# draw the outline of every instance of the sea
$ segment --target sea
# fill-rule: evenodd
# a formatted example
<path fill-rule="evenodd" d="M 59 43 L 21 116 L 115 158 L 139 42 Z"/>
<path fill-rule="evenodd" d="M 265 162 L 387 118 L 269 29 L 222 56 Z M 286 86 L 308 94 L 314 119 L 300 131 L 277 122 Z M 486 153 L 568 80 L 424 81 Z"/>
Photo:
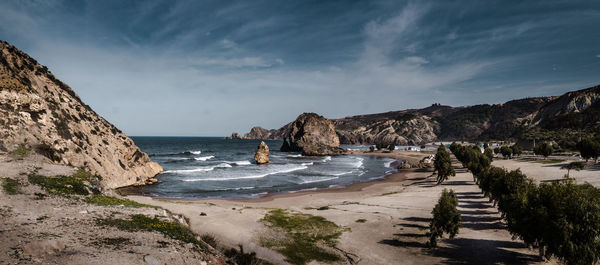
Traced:
<path fill-rule="evenodd" d="M 259 165 L 254 162 L 253 158 L 260 140 L 225 139 L 221 137 L 141 137 L 131 137 L 138 147 L 164 168 L 164 172 L 157 176 L 159 180 L 157 184 L 137 188 L 136 193 L 152 196 L 190 200 L 213 199 L 255 198 L 274 193 L 291 193 L 301 191 L 343 187 L 352 183 L 368 181 L 382 178 L 397 171 L 390 166 L 395 159 L 352 155 L 330 156 L 304 156 L 299 153 L 282 152 L 278 151 L 283 142 L 279 140 L 264 140 L 270 150 L 270 163 Z M 368 146 L 341 145 L 342 148 L 353 149 L 368 149 Z"/>

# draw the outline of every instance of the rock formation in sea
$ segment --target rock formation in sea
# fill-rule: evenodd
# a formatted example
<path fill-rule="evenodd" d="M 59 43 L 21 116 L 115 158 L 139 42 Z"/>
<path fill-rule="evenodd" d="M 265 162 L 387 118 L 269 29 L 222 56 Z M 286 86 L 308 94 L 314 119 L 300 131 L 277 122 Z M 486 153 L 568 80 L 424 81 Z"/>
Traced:
<path fill-rule="evenodd" d="M 282 147 L 282 151 L 301 152 L 305 155 L 313 155 L 317 156 L 328 155 L 337 155 L 343 153 L 343 149 L 339 148 L 339 139 L 336 133 L 332 122 L 329 120 L 315 113 L 302 113 L 292 124 L 288 135 L 286 138 L 289 144 L 289 149 L 285 150 L 286 141 Z"/>
<path fill-rule="evenodd" d="M 238 133 L 234 132 L 233 134 L 232 132 L 231 139 L 242 139 L 242 138 Z"/>
<path fill-rule="evenodd" d="M 153 182 L 152 178 L 163 170 L 161 166 L 153 161 L 135 145 L 133 141 L 113 125 L 101 117 L 85 104 L 71 88 L 56 78 L 50 71 L 28 55 L 7 43 L 0 41 L 0 150 L 9 151 L 21 148 L 37 152 L 45 156 L 51 161 L 58 164 L 69 165 L 87 170 L 102 177 L 102 183 L 107 189 L 136 184 L 144 184 Z"/>
<path fill-rule="evenodd" d="M 257 148 L 257 150 L 255 154 L 254 159 L 255 160 L 257 164 L 262 164 L 269 163 L 269 148 L 267 144 L 263 141 L 261 141 Z"/>

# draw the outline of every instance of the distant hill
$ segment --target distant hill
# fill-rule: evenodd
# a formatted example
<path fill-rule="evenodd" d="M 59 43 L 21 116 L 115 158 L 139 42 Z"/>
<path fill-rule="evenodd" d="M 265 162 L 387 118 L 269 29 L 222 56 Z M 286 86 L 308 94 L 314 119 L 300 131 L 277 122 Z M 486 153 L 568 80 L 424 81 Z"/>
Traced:
<path fill-rule="evenodd" d="M 10 152 L 17 149 L 35 151 L 45 156 L 54 163 L 70 165 L 90 171 L 103 177 L 103 183 L 106 187 L 111 188 L 141 183 L 161 172 L 163 167 L 154 162 L 134 144 L 132 140 L 110 123 L 101 117 L 85 104 L 71 88 L 56 78 L 50 71 L 28 55 L 7 43 L 0 41 L 0 152 Z"/>
<path fill-rule="evenodd" d="M 541 139 L 567 141 L 563 138 L 575 133 L 588 132 L 594 134 L 600 130 L 600 85 L 589 88 L 567 93 L 561 96 L 528 98 L 509 101 L 503 104 L 485 104 L 461 107 L 454 107 L 435 104 L 429 107 L 421 109 L 413 109 L 347 117 L 333 120 L 338 135 L 342 144 L 372 144 L 380 142 L 391 143 L 398 145 L 417 145 L 434 141 L 465 140 L 471 141 Z M 250 139 L 282 139 L 287 132 L 288 125 L 276 130 L 267 130 L 256 126 L 245 138 Z"/>

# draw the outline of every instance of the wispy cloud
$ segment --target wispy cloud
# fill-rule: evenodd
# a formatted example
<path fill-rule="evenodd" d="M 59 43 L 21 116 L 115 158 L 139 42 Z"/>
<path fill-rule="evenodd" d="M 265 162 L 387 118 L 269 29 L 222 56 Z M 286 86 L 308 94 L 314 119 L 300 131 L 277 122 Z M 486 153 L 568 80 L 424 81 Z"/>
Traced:
<path fill-rule="evenodd" d="M 598 63 L 597 44 L 594 33 L 588 25 L 600 22 L 596 13 L 584 8 L 580 11 L 576 5 L 567 10 L 553 10 L 552 14 L 538 13 L 536 0 L 520 6 L 502 6 L 506 12 L 495 13 L 499 7 L 489 3 L 470 6 L 463 1 L 433 3 L 392 1 L 375 3 L 362 0 L 352 5 L 331 3 L 282 5 L 259 1 L 232 3 L 158 0 L 130 5 L 125 2 L 109 3 L 90 1 L 88 5 L 71 5 L 57 0 L 55 7 L 23 6 L 25 2 L 11 0 L 0 3 L 0 36 L 28 52 L 74 88 L 88 104 L 127 133 L 135 135 L 223 135 L 235 131 L 243 132 L 255 124 L 275 129 L 305 111 L 314 111 L 329 117 L 335 117 L 427 106 L 435 102 L 455 105 L 500 102 L 517 97 L 556 94 L 597 82 Z M 120 10 L 133 16 L 123 20 L 118 16 L 109 16 L 109 10 Z M 560 71 L 551 71 L 555 64 L 560 64 Z M 580 67 L 586 59 L 586 68 Z"/>

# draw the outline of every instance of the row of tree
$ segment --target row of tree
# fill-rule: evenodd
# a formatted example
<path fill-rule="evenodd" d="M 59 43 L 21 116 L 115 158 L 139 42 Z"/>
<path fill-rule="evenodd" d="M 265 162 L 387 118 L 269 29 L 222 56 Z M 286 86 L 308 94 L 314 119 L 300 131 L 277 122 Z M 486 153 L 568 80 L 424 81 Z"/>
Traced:
<path fill-rule="evenodd" d="M 475 149 L 453 143 L 450 148 L 460 162 L 471 171 L 477 184 L 481 188 L 485 195 L 496 204 L 507 224 L 509 232 L 514 236 L 522 239 L 527 246 L 538 247 L 541 255 L 547 258 L 554 256 L 567 264 L 593 264 L 599 260 L 600 256 L 600 189 L 596 188 L 589 184 L 577 185 L 571 179 L 559 182 L 536 184 L 519 170 L 508 171 L 503 168 L 491 166 L 491 159 L 480 152 L 479 148 Z"/>

